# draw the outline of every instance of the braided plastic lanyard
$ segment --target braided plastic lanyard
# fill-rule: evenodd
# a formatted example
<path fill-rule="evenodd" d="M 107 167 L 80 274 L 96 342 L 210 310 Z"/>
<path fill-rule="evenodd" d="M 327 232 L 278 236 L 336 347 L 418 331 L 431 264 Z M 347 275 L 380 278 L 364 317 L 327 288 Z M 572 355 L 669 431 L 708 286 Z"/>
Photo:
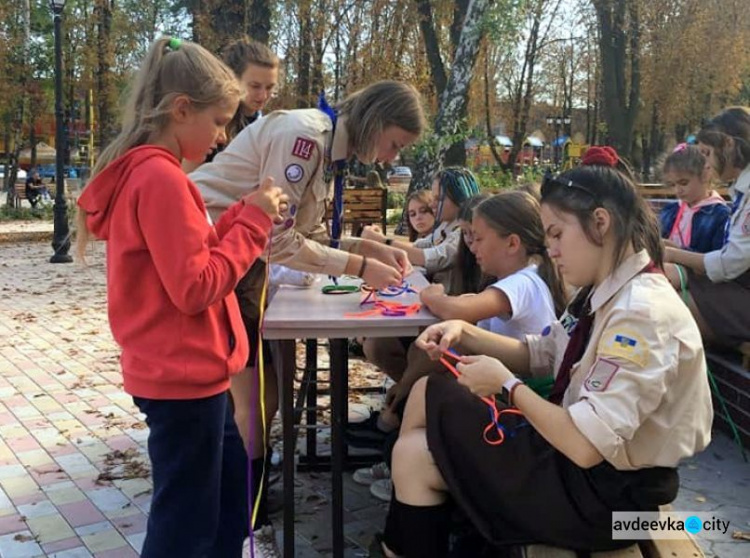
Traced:
<path fill-rule="evenodd" d="M 395 297 L 407 293 L 417 293 L 405 280 L 400 286 L 377 290 L 364 284 L 360 287 L 363 292 L 367 293 L 360 303 L 360 306 L 365 306 L 372 305 L 373 309 L 355 313 L 347 313 L 345 317 L 367 317 L 375 315 L 380 315 L 390 317 L 401 317 L 416 313 L 421 309 L 421 303 L 415 303 L 408 305 L 395 302 L 379 300 L 378 296 L 391 297 Z"/>
<path fill-rule="evenodd" d="M 506 430 L 500 423 L 500 419 L 503 414 L 522 416 L 524 415 L 518 408 L 511 408 L 498 410 L 494 395 L 484 397 L 478 396 L 489 408 L 490 422 L 484 429 L 483 434 L 483 438 L 486 443 L 490 445 L 495 446 L 502 444 L 505 440 L 506 434 Z M 458 379 L 461 374 L 447 358 L 451 358 L 458 362 L 461 357 L 451 349 L 443 352 L 440 362 Z M 493 430 L 498 434 L 496 439 L 491 439 L 490 434 Z"/>

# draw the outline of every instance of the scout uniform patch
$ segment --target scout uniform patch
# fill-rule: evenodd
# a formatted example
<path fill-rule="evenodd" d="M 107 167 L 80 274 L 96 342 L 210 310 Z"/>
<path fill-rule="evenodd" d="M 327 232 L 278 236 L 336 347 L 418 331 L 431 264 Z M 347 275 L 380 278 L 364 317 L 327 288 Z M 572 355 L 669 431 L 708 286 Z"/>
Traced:
<path fill-rule="evenodd" d="M 304 170 L 300 165 L 296 164 L 291 164 L 286 167 L 285 172 L 285 176 L 288 182 L 293 183 L 297 183 L 303 178 L 304 174 Z"/>
<path fill-rule="evenodd" d="M 635 332 L 627 329 L 614 328 L 606 331 L 602 334 L 598 348 L 598 354 L 604 356 L 609 356 L 618 357 L 636 364 L 642 367 L 645 366 L 648 360 L 648 348 L 646 343 L 642 336 Z"/>
<path fill-rule="evenodd" d="M 309 139 L 301 137 L 297 137 L 294 144 L 292 151 L 293 156 L 301 158 L 305 160 L 309 160 L 312 156 L 315 146 L 315 142 Z"/>
<path fill-rule="evenodd" d="M 591 392 L 604 392 L 620 367 L 615 363 L 609 360 L 602 358 L 598 358 L 588 375 L 584 381 L 584 387 Z"/>

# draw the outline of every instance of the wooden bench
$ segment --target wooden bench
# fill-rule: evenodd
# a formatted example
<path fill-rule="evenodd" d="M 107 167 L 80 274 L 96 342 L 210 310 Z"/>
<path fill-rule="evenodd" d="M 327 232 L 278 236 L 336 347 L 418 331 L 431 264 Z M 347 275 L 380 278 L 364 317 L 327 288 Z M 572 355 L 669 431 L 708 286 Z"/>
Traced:
<path fill-rule="evenodd" d="M 361 229 L 366 225 L 379 224 L 385 235 L 386 229 L 387 189 L 375 187 L 368 188 L 346 188 L 344 192 L 343 207 L 344 205 L 343 229 L 350 225 L 352 235 L 357 235 L 361 233 Z M 333 204 L 328 205 L 326 219 L 332 219 Z"/>
<path fill-rule="evenodd" d="M 14 184 L 13 207 L 16 208 L 21 208 L 23 200 L 27 200 L 25 189 L 25 181 L 22 182 L 18 181 Z M 46 186 L 52 200 L 54 200 L 56 193 L 55 183 L 45 183 L 42 185 Z M 66 194 L 69 194 L 69 191 L 66 183 Z"/>
<path fill-rule="evenodd" d="M 581 552 L 542 545 L 529 545 L 513 549 L 513 558 L 655 558 L 704 558 L 704 553 L 691 535 L 685 532 L 683 538 L 671 540 L 654 540 L 642 541 L 620 550 L 600 552 Z M 661 511 L 672 511 L 672 506 L 660 506 Z"/>

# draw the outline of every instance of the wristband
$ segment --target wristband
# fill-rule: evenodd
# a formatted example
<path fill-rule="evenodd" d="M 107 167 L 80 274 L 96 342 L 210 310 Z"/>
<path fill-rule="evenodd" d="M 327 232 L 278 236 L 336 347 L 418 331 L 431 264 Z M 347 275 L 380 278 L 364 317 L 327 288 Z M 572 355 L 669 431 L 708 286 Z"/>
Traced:
<path fill-rule="evenodd" d="M 366 268 L 367 264 L 367 260 L 366 256 L 362 256 L 362 262 L 359 270 L 358 275 L 359 278 L 363 278 Z"/>
<path fill-rule="evenodd" d="M 512 377 L 503 384 L 502 392 L 506 400 L 511 407 L 513 405 L 512 400 L 515 389 L 522 385 L 523 385 L 523 381 L 516 377 Z"/>

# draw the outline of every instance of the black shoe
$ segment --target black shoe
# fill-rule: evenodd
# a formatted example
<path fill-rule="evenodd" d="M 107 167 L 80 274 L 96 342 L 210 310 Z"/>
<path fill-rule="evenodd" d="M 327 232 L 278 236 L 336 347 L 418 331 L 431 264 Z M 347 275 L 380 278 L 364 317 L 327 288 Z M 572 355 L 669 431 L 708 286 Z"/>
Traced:
<path fill-rule="evenodd" d="M 380 412 L 378 411 L 373 411 L 368 418 L 362 421 L 356 422 L 347 422 L 346 430 L 378 430 L 377 423 Z"/>
<path fill-rule="evenodd" d="M 350 339 L 348 343 L 348 353 L 350 357 L 361 358 L 365 358 L 363 349 L 363 345 L 354 339 Z"/>
<path fill-rule="evenodd" d="M 378 430 L 345 430 L 345 440 L 348 445 L 356 448 L 371 449 L 382 451 L 386 438 L 388 434 Z"/>

